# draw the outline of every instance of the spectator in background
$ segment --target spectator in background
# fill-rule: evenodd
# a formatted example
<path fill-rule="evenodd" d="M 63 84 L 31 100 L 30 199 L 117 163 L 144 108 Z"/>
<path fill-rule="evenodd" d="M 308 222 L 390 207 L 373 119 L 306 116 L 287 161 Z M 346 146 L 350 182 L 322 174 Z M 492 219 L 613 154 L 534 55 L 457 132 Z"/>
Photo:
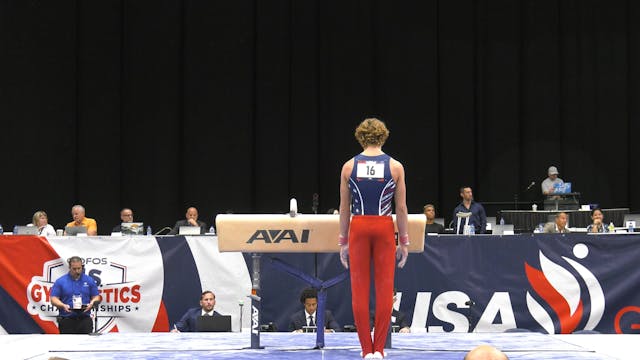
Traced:
<path fill-rule="evenodd" d="M 541 183 L 541 187 L 543 195 L 552 195 L 555 191 L 555 185 L 564 183 L 562 179 L 558 178 L 559 172 L 555 166 L 550 166 L 548 169 L 548 177 Z"/>
<path fill-rule="evenodd" d="M 83 226 L 87 228 L 87 236 L 97 236 L 97 222 L 93 219 L 85 216 L 85 208 L 81 205 L 74 205 L 71 210 L 73 221 L 68 223 L 65 227 L 70 227 Z"/>
<path fill-rule="evenodd" d="M 306 326 L 312 327 L 313 326 L 317 326 L 317 321 L 316 312 L 318 304 L 317 294 L 317 290 L 313 288 L 305 288 L 300 295 L 300 302 L 304 305 L 304 309 L 293 314 L 290 319 L 289 330 L 295 332 L 304 332 L 303 328 Z M 340 326 L 334 318 L 330 310 L 325 310 L 324 321 L 325 332 L 333 332 L 340 331 Z"/>
<path fill-rule="evenodd" d="M 436 214 L 434 205 L 430 204 L 426 204 L 423 209 L 426 219 L 425 234 L 432 233 L 437 233 L 439 234 L 444 233 L 444 226 L 440 224 L 435 222 L 435 218 Z"/>
<path fill-rule="evenodd" d="M 121 224 L 122 222 L 126 223 L 130 223 L 134 221 L 133 218 L 133 211 L 128 208 L 124 208 L 120 211 L 120 215 L 121 223 L 117 225 L 112 229 L 112 233 L 120 233 L 122 232 L 122 228 Z"/>
<path fill-rule="evenodd" d="M 172 229 L 167 235 L 177 235 L 179 232 L 181 226 L 195 226 L 200 227 L 200 233 L 205 234 L 207 230 L 207 223 L 198 220 L 198 210 L 194 207 L 189 207 L 186 212 L 185 216 L 185 220 L 181 220 L 177 221 Z"/>
<path fill-rule="evenodd" d="M 462 199 L 461 203 L 454 209 L 452 218 L 454 223 L 454 228 L 457 228 L 457 215 L 459 212 L 464 213 L 471 213 L 468 224 L 475 227 L 475 234 L 485 233 L 486 225 L 486 214 L 483 206 L 479 203 L 474 201 L 471 187 L 464 186 L 460 188 L 460 196 Z M 461 217 L 461 225 L 459 231 L 460 234 L 463 230 L 462 225 L 467 221 Z"/>
<path fill-rule="evenodd" d="M 37 227 L 39 235 L 47 237 L 50 236 L 56 236 L 56 232 L 53 226 L 48 223 L 48 217 L 45 211 L 36 211 L 33 216 L 32 220 L 32 224 L 28 224 L 28 226 L 32 225 Z"/>
<path fill-rule="evenodd" d="M 588 233 L 608 233 L 609 231 L 607 227 L 603 221 L 603 214 L 600 208 L 595 208 L 592 211 L 591 219 L 592 217 L 592 224 L 588 225 L 587 230 Z"/>
<path fill-rule="evenodd" d="M 565 212 L 560 212 L 555 215 L 555 222 L 550 222 L 544 225 L 543 233 L 570 233 L 569 229 L 567 228 L 568 216 Z"/>

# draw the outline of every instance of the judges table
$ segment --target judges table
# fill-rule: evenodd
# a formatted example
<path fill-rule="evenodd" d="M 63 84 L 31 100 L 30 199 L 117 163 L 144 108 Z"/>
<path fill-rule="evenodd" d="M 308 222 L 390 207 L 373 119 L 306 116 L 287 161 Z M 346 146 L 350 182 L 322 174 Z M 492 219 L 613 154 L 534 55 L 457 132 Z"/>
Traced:
<path fill-rule="evenodd" d="M 553 210 L 540 210 L 536 211 L 528 210 L 501 210 L 497 221 L 502 218 L 505 224 L 514 224 L 514 232 L 531 232 L 541 223 L 545 223 L 550 221 L 550 215 L 554 215 L 559 211 Z M 584 228 L 591 224 L 591 211 L 587 210 L 559 210 L 568 214 L 568 226 L 573 227 Z M 629 208 L 615 208 L 611 209 L 602 209 L 604 220 L 607 224 L 612 221 L 616 227 L 620 227 L 624 226 L 623 221 L 624 215 L 629 213 Z"/>

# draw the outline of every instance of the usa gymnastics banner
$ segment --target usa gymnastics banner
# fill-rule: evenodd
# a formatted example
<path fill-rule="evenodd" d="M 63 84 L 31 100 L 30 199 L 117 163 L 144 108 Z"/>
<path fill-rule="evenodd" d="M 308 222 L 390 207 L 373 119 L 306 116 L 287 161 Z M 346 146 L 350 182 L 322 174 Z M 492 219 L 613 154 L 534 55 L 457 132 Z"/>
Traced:
<path fill-rule="evenodd" d="M 424 253 L 410 255 L 406 268 L 396 270 L 395 285 L 399 293 L 395 306 L 407 314 L 413 332 L 499 332 L 514 328 L 527 329 L 544 333 L 568 333 L 593 330 L 603 333 L 640 333 L 640 234 L 587 234 L 525 234 L 509 236 L 427 236 Z M 98 315 L 98 327 L 101 332 L 135 332 L 168 331 L 189 307 L 197 307 L 201 290 L 210 289 L 216 292 L 216 311 L 232 316 L 234 332 L 239 328 L 239 312 L 243 311 L 243 327 L 249 328 L 250 312 L 246 295 L 250 293 L 251 256 L 237 253 L 218 253 L 216 238 L 207 236 L 183 237 L 70 237 L 0 236 L 0 333 L 57 333 L 55 318 L 57 310 L 50 305 L 50 290 L 54 281 L 69 270 L 65 260 L 74 254 L 84 259 L 86 273 L 97 281 L 103 298 Z M 274 323 L 280 331 L 286 331 L 291 314 L 303 308 L 298 299 L 300 291 L 308 285 L 279 270 L 269 259 L 275 256 L 310 275 L 323 280 L 330 279 L 343 271 L 337 254 L 302 254 L 263 254 L 261 273 L 262 323 Z M 341 325 L 353 324 L 349 280 L 327 289 L 327 305 Z M 243 300 L 248 306 L 238 307 Z"/>
<path fill-rule="evenodd" d="M 598 235 L 576 234 L 523 234 L 507 236 L 475 235 L 471 236 L 443 235 L 426 237 L 424 253 L 410 255 L 405 269 L 396 269 L 395 283 L 398 293 L 395 307 L 405 313 L 413 332 L 500 332 L 516 328 L 545 333 L 570 333 L 584 331 L 597 331 L 603 333 L 640 333 L 640 234 L 606 234 Z M 302 309 L 296 298 L 305 284 L 279 271 L 267 261 L 262 262 L 263 322 L 274 322 L 279 330 L 287 330 L 291 311 Z M 325 280 L 337 275 L 342 269 L 337 254 L 273 254 L 277 257 L 318 278 Z M 341 325 L 353 325 L 349 280 L 327 290 L 327 306 Z"/>
<path fill-rule="evenodd" d="M 451 236 L 427 237 L 424 253 L 410 258 L 406 268 L 397 272 L 396 283 L 399 290 L 403 292 L 400 309 L 412 315 L 412 330 L 434 332 L 501 332 L 508 329 L 519 328 L 545 333 L 569 333 L 584 331 L 597 331 L 603 333 L 640 333 L 640 236 L 633 234 L 608 234 L 598 235 L 576 234 L 525 234 L 512 236 Z"/>
<path fill-rule="evenodd" d="M 167 331 L 189 308 L 199 306 L 200 293 L 206 289 L 215 291 L 217 300 L 216 309 L 220 313 L 232 315 L 232 326 L 236 332 L 240 328 L 238 303 L 250 293 L 251 286 L 248 272 L 242 255 L 238 253 L 219 253 L 216 237 L 148 237 L 144 236 L 126 237 L 56 237 L 48 238 L 33 236 L 0 236 L 0 304 L 0 333 L 58 333 L 55 319 L 59 311 L 49 303 L 51 287 L 57 278 L 68 272 L 67 258 L 75 255 L 83 259 L 86 274 L 95 279 L 102 297 L 98 312 L 98 331 L 103 332 L 136 332 Z M 249 307 L 243 310 L 243 321 L 245 328 L 249 326 Z"/>

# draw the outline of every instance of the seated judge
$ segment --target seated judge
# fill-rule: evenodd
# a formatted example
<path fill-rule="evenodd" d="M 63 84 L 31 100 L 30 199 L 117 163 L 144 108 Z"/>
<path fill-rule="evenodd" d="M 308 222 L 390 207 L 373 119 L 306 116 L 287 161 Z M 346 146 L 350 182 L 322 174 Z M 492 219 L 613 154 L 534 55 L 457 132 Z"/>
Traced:
<path fill-rule="evenodd" d="M 33 216 L 31 224 L 27 224 L 27 226 L 33 226 L 37 227 L 39 235 L 48 237 L 51 236 L 56 236 L 56 232 L 52 225 L 48 224 L 48 217 L 45 211 L 36 211 Z"/>
<path fill-rule="evenodd" d="M 406 315 L 402 312 L 393 308 L 391 316 L 391 322 L 392 332 L 405 333 L 410 333 L 410 329 L 409 325 L 406 320 Z M 375 321 L 375 312 L 371 310 L 370 317 L 370 325 L 373 330 Z M 397 291 L 394 287 L 393 294 L 393 303 L 397 302 Z"/>
<path fill-rule="evenodd" d="M 175 323 L 171 332 L 197 332 L 197 321 L 200 316 L 222 316 L 214 310 L 216 302 L 215 295 L 212 291 L 206 290 L 201 294 L 200 305 L 199 307 L 192 308 L 187 311 L 177 323 Z"/>
<path fill-rule="evenodd" d="M 198 220 L 198 210 L 194 207 L 189 207 L 185 215 L 185 220 L 181 220 L 177 221 L 172 229 L 167 235 L 177 235 L 179 232 L 181 226 L 194 226 L 200 227 L 200 234 L 205 234 L 207 230 L 207 223 Z"/>
<path fill-rule="evenodd" d="M 591 219 L 592 217 L 592 224 L 588 225 L 587 230 L 588 233 L 608 233 L 609 229 L 603 220 L 603 213 L 601 209 L 596 208 L 592 210 Z"/>
<path fill-rule="evenodd" d="M 444 230 L 444 226 L 440 224 L 435 222 L 435 207 L 431 204 L 426 204 L 423 209 L 426 219 L 425 234 L 432 233 L 436 233 L 440 234 L 445 232 Z"/>
<path fill-rule="evenodd" d="M 118 233 L 122 232 L 122 228 L 121 223 L 126 223 L 130 223 L 134 221 L 133 218 L 133 212 L 131 209 L 127 208 L 123 208 L 120 212 L 120 216 L 121 222 L 120 224 L 116 225 L 112 230 L 112 233 Z"/>
<path fill-rule="evenodd" d="M 85 216 L 85 208 L 81 205 L 74 205 L 71 210 L 73 221 L 68 223 L 67 223 L 66 227 L 72 227 L 83 226 L 87 228 L 87 236 L 97 236 L 97 223 L 95 219 L 89 218 Z"/>
<path fill-rule="evenodd" d="M 543 231 L 545 233 L 570 233 L 569 229 L 567 228 L 568 216 L 565 212 L 560 212 L 555 215 L 555 221 L 545 224 Z"/>
<path fill-rule="evenodd" d="M 302 310 L 293 314 L 290 319 L 289 330 L 298 333 L 304 332 L 304 326 L 316 326 L 316 312 L 318 304 L 317 294 L 317 290 L 313 288 L 307 288 L 302 291 L 300 298 L 300 302 L 304 305 L 304 310 Z M 324 318 L 325 332 L 333 332 L 340 331 L 340 326 L 334 318 L 330 310 L 325 310 Z"/>

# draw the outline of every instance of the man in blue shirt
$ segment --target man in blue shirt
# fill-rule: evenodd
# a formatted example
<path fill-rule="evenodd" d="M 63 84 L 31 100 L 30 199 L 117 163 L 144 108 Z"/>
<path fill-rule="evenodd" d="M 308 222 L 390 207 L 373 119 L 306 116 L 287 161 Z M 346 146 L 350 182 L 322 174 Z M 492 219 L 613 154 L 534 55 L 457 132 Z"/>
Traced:
<path fill-rule="evenodd" d="M 475 232 L 476 234 L 485 232 L 486 226 L 486 214 L 483 206 L 473 200 L 472 188 L 465 186 L 460 188 L 460 195 L 463 201 L 453 210 L 453 223 L 454 229 L 458 229 L 457 224 L 457 213 L 461 212 L 464 213 L 471 213 L 468 224 L 474 226 Z M 462 218 L 460 218 L 461 224 L 458 234 L 463 232 L 463 226 L 466 220 Z"/>
<path fill-rule="evenodd" d="M 95 280 L 84 273 L 84 269 L 81 258 L 77 256 L 73 256 L 67 260 L 69 267 L 69 272 L 56 280 L 51 290 L 51 303 L 59 309 L 58 324 L 60 334 L 88 334 L 92 332 L 93 328 L 93 324 L 90 316 L 90 312 L 93 306 L 101 300 Z"/>

